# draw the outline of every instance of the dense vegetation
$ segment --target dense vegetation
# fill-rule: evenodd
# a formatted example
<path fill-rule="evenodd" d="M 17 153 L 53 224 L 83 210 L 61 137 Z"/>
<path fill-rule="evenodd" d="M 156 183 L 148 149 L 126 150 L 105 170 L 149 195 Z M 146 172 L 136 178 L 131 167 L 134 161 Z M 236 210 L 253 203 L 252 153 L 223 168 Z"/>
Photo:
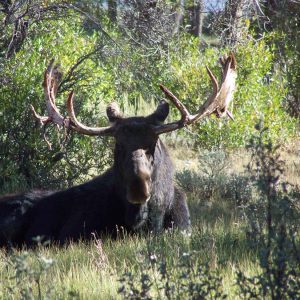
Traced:
<path fill-rule="evenodd" d="M 206 36 L 196 37 L 182 30 L 172 35 L 172 10 L 176 5 L 159 1 L 156 7 L 147 10 L 147 4 L 139 6 L 140 12 L 136 12 L 135 1 L 129 1 L 126 7 L 120 7 L 117 20 L 109 18 L 107 9 L 98 2 L 88 1 L 80 4 L 55 1 L 16 2 L 7 12 L 4 5 L 0 13 L 3 20 L 0 43 L 1 97 L 1 140 L 0 147 L 1 169 L 0 190 L 4 192 L 24 187 L 54 187 L 71 185 L 101 171 L 109 161 L 110 148 L 107 140 L 92 139 L 70 134 L 67 139 L 55 130 L 47 130 L 47 136 L 53 146 L 50 151 L 42 139 L 39 124 L 32 116 L 30 104 L 34 105 L 41 113 L 45 111 L 41 87 L 43 72 L 52 57 L 60 64 L 64 75 L 58 93 L 58 106 L 63 107 L 68 92 L 73 88 L 76 93 L 76 109 L 81 120 L 89 124 L 105 124 L 104 109 L 107 104 L 115 98 L 127 114 L 136 113 L 143 104 L 156 102 L 163 96 L 158 88 L 158 83 L 164 83 L 193 111 L 205 100 L 211 91 L 211 85 L 205 69 L 206 64 L 218 75 L 218 56 L 229 52 L 231 45 L 224 43 L 215 36 L 209 36 L 213 43 L 204 43 Z M 291 114 L 292 107 L 289 102 L 296 103 L 297 85 L 292 83 L 298 78 L 299 60 L 293 64 L 290 60 L 299 55 L 299 47 L 295 46 L 293 38 L 280 27 L 268 32 L 260 33 L 255 21 L 245 19 L 240 38 L 234 47 L 238 64 L 238 87 L 232 109 L 236 119 L 234 123 L 212 119 L 191 128 L 192 134 L 183 131 L 176 133 L 176 139 L 189 146 L 212 147 L 233 147 L 244 146 L 253 132 L 255 124 L 261 119 L 270 127 L 270 137 L 283 141 L 295 135 L 298 122 L 296 111 Z M 281 44 L 283 34 L 287 42 L 284 46 L 287 55 L 285 64 L 278 54 L 282 53 Z M 140 17 L 148 12 L 150 16 Z"/>
<path fill-rule="evenodd" d="M 299 235 L 299 192 L 287 184 L 276 147 L 271 145 L 266 128 L 259 128 L 249 145 L 253 157 L 248 172 L 243 174 L 237 173 L 230 175 L 231 166 L 224 163 L 225 152 L 215 152 L 207 162 L 204 173 L 190 173 L 186 170 L 178 175 L 179 183 L 189 187 L 187 191 L 192 215 L 193 231 L 190 237 L 172 230 L 161 235 L 128 235 L 120 229 L 118 240 L 101 239 L 97 236 L 89 243 L 72 244 L 63 248 L 38 246 L 36 250 L 4 252 L 0 250 L 0 277 L 2 284 L 0 290 L 0 299 L 123 299 L 299 299 L 300 286 Z M 204 156 L 199 156 L 200 167 Z M 207 173 L 215 174 L 208 178 Z"/>
<path fill-rule="evenodd" d="M 64 249 L 53 247 L 29 252 L 15 251 L 10 254 L 0 251 L 0 298 L 13 299 L 73 298 L 98 299 L 100 293 L 103 299 L 122 297 L 134 299 L 214 299 L 219 298 L 266 299 L 300 299 L 299 222 L 299 188 L 288 184 L 286 180 L 289 176 L 277 155 L 278 149 L 272 144 L 282 144 L 296 139 L 299 132 L 299 117 L 300 107 L 299 88 L 300 65 L 299 20 L 300 4 L 296 1 L 253 1 L 231 0 L 226 2 L 225 9 L 211 10 L 210 1 L 204 1 L 209 9 L 203 16 L 203 29 L 196 32 L 190 29 L 194 22 L 193 15 L 202 1 L 185 1 L 184 9 L 179 5 L 182 1 L 146 1 L 128 0 L 116 5 L 117 1 L 0 1 L 0 194 L 36 188 L 59 189 L 85 181 L 102 172 L 111 162 L 111 140 L 104 138 L 91 138 L 65 132 L 50 126 L 44 132 L 52 147 L 45 143 L 40 125 L 32 116 L 30 103 L 43 115 L 45 111 L 42 84 L 43 72 L 52 58 L 59 63 L 64 74 L 58 90 L 57 103 L 63 112 L 67 94 L 72 90 L 76 92 L 75 107 L 79 119 L 90 125 L 106 125 L 105 106 L 115 99 L 127 115 L 150 113 L 162 96 L 157 84 L 162 83 L 172 90 L 192 112 L 208 97 L 212 88 L 205 69 L 206 64 L 219 76 L 218 57 L 233 50 L 238 63 L 238 82 L 232 109 L 235 121 L 212 118 L 188 128 L 165 136 L 166 143 L 175 148 L 190 149 L 200 159 L 196 170 L 182 169 L 177 174 L 178 183 L 187 191 L 192 213 L 193 233 L 191 237 L 186 237 L 177 232 L 169 232 L 159 236 L 127 236 L 121 231 L 119 240 L 101 242 L 97 237 L 89 244 L 72 245 Z M 228 154 L 247 145 L 251 148 L 252 158 L 248 173 L 228 174 Z M 238 25 L 234 25 L 236 3 L 244 5 Z M 178 112 L 173 110 L 170 118 L 176 118 Z"/>

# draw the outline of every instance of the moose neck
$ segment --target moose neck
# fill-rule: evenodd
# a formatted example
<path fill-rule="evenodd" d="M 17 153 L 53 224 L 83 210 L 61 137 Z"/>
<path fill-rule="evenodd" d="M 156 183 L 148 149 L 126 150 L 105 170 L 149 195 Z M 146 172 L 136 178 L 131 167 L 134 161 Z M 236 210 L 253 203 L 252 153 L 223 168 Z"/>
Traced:
<path fill-rule="evenodd" d="M 152 180 L 155 182 L 159 180 L 163 180 L 165 178 L 171 178 L 173 181 L 174 171 L 174 167 L 171 159 L 167 149 L 166 147 L 160 139 L 158 139 L 155 149 L 154 158 L 154 167 L 153 176 Z"/>

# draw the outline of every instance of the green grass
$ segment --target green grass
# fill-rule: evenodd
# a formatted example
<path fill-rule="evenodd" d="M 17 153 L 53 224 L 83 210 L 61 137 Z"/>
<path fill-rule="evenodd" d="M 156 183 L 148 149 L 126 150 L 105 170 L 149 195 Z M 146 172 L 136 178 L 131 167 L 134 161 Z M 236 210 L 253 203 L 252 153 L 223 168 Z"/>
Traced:
<path fill-rule="evenodd" d="M 171 283 L 178 287 L 185 280 L 183 274 L 187 265 L 182 266 L 182 261 L 187 253 L 192 255 L 189 263 L 194 273 L 199 266 L 208 266 L 209 272 L 216 273 L 221 279 L 221 288 L 223 293 L 228 295 L 228 299 L 238 299 L 237 272 L 241 271 L 247 276 L 253 277 L 261 272 L 258 256 L 258 250 L 250 244 L 246 232 L 246 224 L 241 211 L 237 205 L 236 198 L 229 198 L 224 185 L 213 194 L 213 198 L 205 199 L 203 192 L 207 185 L 211 188 L 220 187 L 220 179 L 217 175 L 210 182 L 200 181 L 191 182 L 188 176 L 181 176 L 182 182 L 187 189 L 188 201 L 191 213 L 192 225 L 192 235 L 188 236 L 176 231 L 166 232 L 160 235 L 144 234 L 128 235 L 121 231 L 117 240 L 106 239 L 100 240 L 96 238 L 88 243 L 73 244 L 60 248 L 53 245 L 49 247 L 41 247 L 35 250 L 17 250 L 7 253 L 0 249 L 0 299 L 56 299 L 121 299 L 125 296 L 118 293 L 119 287 L 130 284 L 130 275 L 137 289 L 142 289 L 142 277 L 147 274 L 152 285 L 148 295 L 156 299 L 165 299 L 164 291 L 158 291 L 157 286 L 163 287 L 164 281 L 161 277 L 160 270 L 162 263 L 166 264 Z M 233 171 L 231 166 L 242 165 L 235 158 L 235 164 L 229 164 L 229 169 L 222 170 L 220 176 L 230 175 Z M 234 191 L 239 191 L 246 188 L 244 181 L 236 181 L 240 186 Z M 198 161 L 194 162 L 196 175 L 203 176 L 198 167 Z M 197 279 L 193 274 L 187 279 L 196 283 Z M 49 263 L 45 258 L 52 259 L 54 263 Z M 151 262 L 151 257 L 155 257 L 156 263 Z M 205 272 L 204 279 L 208 276 Z M 123 278 L 125 282 L 119 282 Z"/>
<path fill-rule="evenodd" d="M 210 207 L 205 206 L 194 199 L 190 198 L 190 206 L 192 214 L 193 232 L 190 237 L 178 232 L 167 232 L 159 236 L 149 235 L 138 235 L 128 236 L 120 234 L 120 238 L 116 240 L 107 239 L 102 241 L 102 246 L 96 239 L 87 244 L 86 243 L 72 244 L 64 248 L 60 248 L 53 246 L 30 251 L 26 261 L 30 265 L 29 270 L 36 268 L 38 264 L 37 255 L 53 259 L 54 263 L 49 269 L 41 272 L 41 295 L 46 295 L 48 288 L 50 298 L 73 299 L 111 299 L 122 298 L 117 292 L 121 284 L 119 280 L 122 274 L 130 270 L 137 275 L 145 270 L 145 260 L 152 254 L 166 261 L 175 273 L 180 271 L 177 266 L 183 253 L 189 253 L 196 251 L 192 261 L 197 265 L 207 265 L 213 270 L 217 270 L 221 273 L 224 292 L 229 293 L 229 299 L 235 299 L 234 287 L 236 269 L 240 269 L 248 274 L 255 274 L 259 269 L 258 265 L 253 263 L 256 253 L 247 244 L 243 228 L 243 223 L 239 218 L 237 212 L 233 210 L 228 203 L 216 203 Z M 31 279 L 29 275 L 18 275 L 22 280 L 22 285 L 14 286 L 16 280 L 12 279 L 19 267 L 13 264 L 15 255 L 22 255 L 25 250 L 12 253 L 0 252 L 0 278 L 1 282 L 0 293 L 0 299 L 19 299 L 22 286 L 33 289 L 33 293 L 37 298 L 38 292 L 38 286 L 35 280 Z M 7 290 L 10 285 L 11 291 Z"/>

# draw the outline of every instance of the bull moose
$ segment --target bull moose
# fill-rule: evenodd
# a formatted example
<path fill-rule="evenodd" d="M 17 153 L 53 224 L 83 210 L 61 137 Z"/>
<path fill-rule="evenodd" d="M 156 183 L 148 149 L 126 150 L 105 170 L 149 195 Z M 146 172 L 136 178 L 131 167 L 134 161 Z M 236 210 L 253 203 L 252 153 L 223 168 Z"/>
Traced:
<path fill-rule="evenodd" d="M 115 138 L 114 159 L 113 166 L 103 174 L 86 183 L 65 190 L 54 192 L 35 192 L 23 195 L 9 196 L 0 200 L 0 208 L 4 213 L 0 214 L 0 245 L 5 245 L 9 242 L 17 246 L 24 245 L 32 245 L 34 237 L 40 236 L 60 244 L 81 239 L 90 238 L 92 233 L 116 235 L 118 228 L 123 228 L 128 231 L 136 231 L 143 228 L 159 233 L 164 229 L 174 226 L 182 230 L 190 230 L 190 216 L 185 194 L 174 184 L 174 168 L 168 152 L 158 135 L 179 129 L 214 113 L 219 117 L 226 114 L 233 119 L 232 115 L 228 110 L 228 104 L 232 99 L 235 88 L 236 72 L 236 62 L 233 54 L 220 60 L 222 67 L 222 78 L 220 87 L 212 72 L 207 68 L 208 73 L 213 85 L 213 90 L 212 94 L 199 109 L 196 114 L 190 114 L 185 106 L 165 87 L 161 85 L 161 89 L 169 100 L 174 104 L 181 114 L 180 120 L 165 124 L 164 122 L 169 114 L 169 104 L 165 101 L 161 101 L 153 113 L 145 117 L 124 117 L 116 103 L 109 104 L 106 111 L 110 126 L 106 127 L 87 127 L 78 121 L 74 112 L 73 103 L 74 93 L 70 92 L 67 102 L 68 118 L 63 117 L 55 104 L 55 99 L 58 83 L 61 75 L 52 61 L 45 72 L 43 84 L 48 116 L 39 116 L 32 106 L 33 114 L 45 125 L 50 122 L 85 135 L 96 136 L 111 136 Z"/>

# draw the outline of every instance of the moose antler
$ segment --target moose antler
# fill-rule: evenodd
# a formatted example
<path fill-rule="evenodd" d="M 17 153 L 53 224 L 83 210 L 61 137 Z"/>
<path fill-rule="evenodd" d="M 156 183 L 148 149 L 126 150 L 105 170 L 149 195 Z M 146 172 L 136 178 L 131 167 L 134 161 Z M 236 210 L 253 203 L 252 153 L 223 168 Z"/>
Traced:
<path fill-rule="evenodd" d="M 181 113 L 181 119 L 175 122 L 157 126 L 155 128 L 156 133 L 159 134 L 168 132 L 176 130 L 185 126 L 193 123 L 199 119 L 203 118 L 212 114 L 216 114 L 217 117 L 221 117 L 227 114 L 232 120 L 233 118 L 231 113 L 228 109 L 228 107 L 233 98 L 233 96 L 235 89 L 235 81 L 237 76 L 236 67 L 236 61 L 234 56 L 232 53 L 227 57 L 223 56 L 220 60 L 222 67 L 222 79 L 220 89 L 218 83 L 215 77 L 209 68 L 207 66 L 206 68 L 213 85 L 213 90 L 212 94 L 208 99 L 199 109 L 195 114 L 190 114 L 189 112 L 182 102 L 170 91 L 162 85 L 160 85 L 161 90 L 165 93 L 166 97 L 172 101 L 172 102 Z"/>
<path fill-rule="evenodd" d="M 46 125 L 49 123 L 53 123 L 59 126 L 62 126 L 68 129 L 71 129 L 83 134 L 88 135 L 112 135 L 113 131 L 112 126 L 104 127 L 89 127 L 84 125 L 78 121 L 75 115 L 73 105 L 73 101 L 74 95 L 73 91 L 69 94 L 67 102 L 67 108 L 69 117 L 63 117 L 60 113 L 55 103 L 55 98 L 59 82 L 62 76 L 62 75 L 59 71 L 59 65 L 52 66 L 54 61 L 52 59 L 49 65 L 45 72 L 44 76 L 44 80 L 43 84 L 48 116 L 41 116 L 37 114 L 33 106 L 31 104 L 31 108 L 36 118 L 39 119 L 42 125 Z M 112 118 L 117 113 L 121 113 L 114 108 L 112 103 L 107 109 L 108 117 L 111 113 Z"/>
<path fill-rule="evenodd" d="M 222 79 L 220 87 L 215 77 L 207 66 L 207 71 L 213 85 L 213 90 L 212 94 L 205 103 L 201 106 L 196 114 L 190 114 L 188 110 L 174 94 L 161 84 L 160 87 L 161 89 L 177 108 L 181 114 L 181 119 L 175 122 L 166 124 L 153 126 L 154 131 L 159 134 L 176 130 L 185 126 L 191 124 L 201 118 L 214 114 L 219 118 L 227 114 L 232 120 L 233 117 L 228 108 L 230 102 L 232 101 L 235 88 L 235 81 L 237 76 L 236 69 L 236 61 L 234 55 L 230 54 L 228 58 L 224 57 L 219 60 L 222 66 Z M 115 131 L 114 125 L 106 127 L 89 127 L 79 122 L 76 117 L 73 106 L 74 95 L 73 91 L 69 94 L 67 102 L 68 117 L 63 117 L 60 113 L 55 103 L 55 98 L 57 91 L 59 82 L 62 76 L 59 70 L 59 65 L 53 66 L 53 59 L 45 71 L 43 84 L 48 116 L 39 116 L 32 105 L 31 108 L 36 118 L 40 120 L 41 124 L 46 125 L 49 123 L 53 123 L 59 126 L 63 126 L 67 129 L 71 129 L 86 135 L 113 135 Z M 122 117 L 119 107 L 115 103 L 111 103 L 107 108 L 107 115 L 110 121 L 113 123 Z"/>

